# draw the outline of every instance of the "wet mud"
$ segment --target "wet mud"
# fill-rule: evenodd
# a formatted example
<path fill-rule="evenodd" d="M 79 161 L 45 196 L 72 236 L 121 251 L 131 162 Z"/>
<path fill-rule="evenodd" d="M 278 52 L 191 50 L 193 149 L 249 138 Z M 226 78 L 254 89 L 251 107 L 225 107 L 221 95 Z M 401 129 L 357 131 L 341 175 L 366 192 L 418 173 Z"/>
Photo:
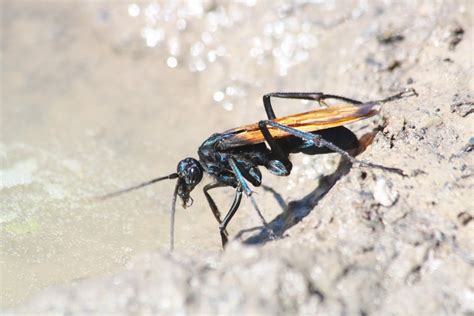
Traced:
<path fill-rule="evenodd" d="M 473 2 L 460 1 L 432 1 L 208 2 L 118 2 L 2 1 L 1 44 L 2 54 L 1 85 L 1 258 L 2 308 L 5 313 L 138 314 L 258 314 L 469 315 L 474 313 L 474 198 L 474 164 L 473 151 L 474 123 Z M 174 253 L 167 252 L 169 211 L 174 182 L 160 184 L 102 202 L 93 198 L 174 171 L 180 158 L 196 156 L 197 148 L 209 135 L 265 118 L 261 95 L 275 91 L 321 91 L 367 101 L 386 97 L 407 88 L 414 88 L 419 96 L 384 104 L 379 115 L 348 126 L 365 144 L 357 158 L 404 170 L 406 176 L 351 165 L 336 155 L 313 156 L 293 155 L 293 174 L 278 178 L 263 170 L 264 186 L 255 189 L 255 197 L 277 239 L 270 238 L 246 199 L 229 227 L 231 242 L 222 252 L 217 224 L 199 187 L 193 192 L 194 205 L 186 210 L 178 208 Z M 320 105 L 313 102 L 274 100 L 277 116 L 306 111 Z M 224 211 L 231 205 L 233 190 L 222 189 L 215 193 L 217 203 Z"/>

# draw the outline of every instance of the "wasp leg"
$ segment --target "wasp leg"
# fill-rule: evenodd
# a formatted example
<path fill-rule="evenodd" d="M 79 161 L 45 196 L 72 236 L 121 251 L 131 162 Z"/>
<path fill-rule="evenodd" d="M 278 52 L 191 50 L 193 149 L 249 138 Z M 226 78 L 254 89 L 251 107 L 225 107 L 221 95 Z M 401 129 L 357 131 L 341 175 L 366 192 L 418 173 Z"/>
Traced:
<path fill-rule="evenodd" d="M 226 230 L 227 225 L 235 214 L 240 205 L 242 194 L 242 189 L 238 186 L 237 186 L 235 195 L 234 200 L 228 212 L 224 218 L 224 220 L 221 220 L 221 215 L 216 204 L 211 196 L 208 191 L 215 188 L 226 187 L 230 185 L 225 183 L 219 182 L 214 182 L 205 186 L 203 190 L 209 205 L 212 211 L 214 216 L 219 224 L 219 228 L 222 244 L 223 249 L 228 241 L 229 234 Z"/>
<path fill-rule="evenodd" d="M 220 217 L 221 215 L 219 211 L 217 206 L 208 191 L 215 188 L 226 187 L 227 185 L 223 183 L 217 182 L 213 182 L 215 183 L 211 183 L 204 186 L 203 191 L 206 198 L 215 218 L 219 224 L 219 226 L 222 222 L 222 221 Z"/>
<path fill-rule="evenodd" d="M 377 103 L 381 104 L 404 98 L 414 96 L 418 96 L 418 94 L 415 89 L 411 88 L 406 88 L 406 89 L 397 94 L 393 95 L 381 100 L 373 101 L 370 103 Z"/>
<path fill-rule="evenodd" d="M 356 100 L 348 98 L 335 95 L 325 94 L 321 92 L 272 92 L 274 93 L 265 94 L 263 97 L 263 102 L 266 113 L 269 120 L 275 119 L 276 117 L 271 104 L 271 97 L 283 98 L 290 99 L 313 100 L 319 102 L 325 99 L 335 99 L 354 104 L 362 104 L 363 102 Z"/>
<path fill-rule="evenodd" d="M 320 135 L 316 135 L 311 133 L 303 132 L 293 128 L 268 120 L 264 120 L 259 122 L 259 126 L 264 125 L 270 126 L 281 130 L 300 138 L 306 140 L 313 142 L 315 146 L 320 147 L 325 147 L 331 150 L 340 154 L 346 158 L 352 163 L 371 168 L 375 168 L 399 174 L 399 175 L 406 176 L 401 169 L 388 167 L 357 159 L 353 157 L 347 152 L 332 143 L 325 140 Z"/>
<path fill-rule="evenodd" d="M 235 193 L 234 200 L 230 209 L 224 218 L 224 220 L 220 223 L 219 227 L 222 243 L 222 245 L 223 249 L 226 245 L 228 241 L 228 234 L 226 230 L 226 228 L 232 218 L 235 214 L 240 205 L 241 200 L 242 196 L 242 190 L 240 186 L 238 186 Z"/>
<path fill-rule="evenodd" d="M 273 239 L 275 238 L 274 234 L 272 230 L 268 225 L 259 208 L 252 194 L 253 193 L 243 176 L 236 161 L 234 159 L 230 158 L 229 159 L 229 163 L 239 183 L 241 188 L 250 200 L 265 228 L 269 233 L 269 234 Z"/>
<path fill-rule="evenodd" d="M 286 176 L 291 173 L 292 165 L 291 161 L 289 159 L 289 153 L 284 151 L 279 144 L 273 137 L 270 133 L 266 125 L 259 123 L 259 127 L 266 141 L 269 145 L 271 149 L 272 154 L 276 157 L 276 160 L 270 161 L 267 167 L 271 172 L 279 176 Z"/>

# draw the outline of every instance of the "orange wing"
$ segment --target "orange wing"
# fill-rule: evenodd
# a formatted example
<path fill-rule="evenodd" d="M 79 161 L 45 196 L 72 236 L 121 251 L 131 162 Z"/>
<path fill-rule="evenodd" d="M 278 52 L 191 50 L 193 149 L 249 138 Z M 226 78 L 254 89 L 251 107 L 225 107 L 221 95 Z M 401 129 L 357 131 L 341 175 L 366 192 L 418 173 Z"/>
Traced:
<path fill-rule="evenodd" d="M 272 120 L 277 122 L 304 132 L 313 132 L 319 130 L 340 126 L 370 117 L 378 113 L 374 108 L 376 104 L 371 102 L 358 105 L 346 104 L 335 106 L 278 118 Z M 257 123 L 243 126 L 229 130 L 223 133 L 227 136 L 219 143 L 219 147 L 223 149 L 253 144 L 261 143 L 265 141 L 264 137 L 259 128 Z M 268 127 L 272 136 L 277 139 L 286 137 L 291 135 L 279 129 Z"/>

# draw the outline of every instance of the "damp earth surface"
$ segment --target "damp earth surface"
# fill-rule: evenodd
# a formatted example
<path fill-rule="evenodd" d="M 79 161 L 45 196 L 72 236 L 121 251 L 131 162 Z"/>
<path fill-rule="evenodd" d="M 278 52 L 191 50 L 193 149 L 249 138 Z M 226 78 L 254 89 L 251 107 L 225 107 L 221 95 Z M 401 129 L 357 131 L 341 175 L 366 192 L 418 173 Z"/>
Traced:
<path fill-rule="evenodd" d="M 161 1 L 81 2 L 5 0 L 1 2 L 1 129 L 0 142 L 1 308 L 5 313 L 120 314 L 316 314 L 471 315 L 474 311 L 474 160 L 473 1 L 462 1 Z M 174 172 L 179 159 L 197 156 L 197 148 L 209 135 L 265 118 L 261 95 L 276 91 L 320 91 L 367 101 L 385 97 L 413 87 L 419 95 L 385 104 L 377 116 L 348 126 L 362 139 L 369 140 L 358 158 L 405 170 L 405 176 L 350 165 L 336 155 L 292 157 L 294 168 L 290 176 L 278 178 L 263 170 L 264 187 L 256 188 L 254 196 L 278 239 L 269 238 L 251 204 L 246 199 L 229 227 L 232 242 L 222 252 L 218 227 L 202 193 L 203 184 L 213 181 L 207 177 L 193 192 L 193 207 L 177 210 L 174 253 L 169 254 L 169 213 L 174 183 L 168 180 L 109 200 L 99 201 L 101 195 Z M 306 111 L 321 106 L 314 102 L 274 100 L 277 116 Z M 232 201 L 233 189 L 223 188 L 214 193 L 218 205 L 225 211 Z"/>

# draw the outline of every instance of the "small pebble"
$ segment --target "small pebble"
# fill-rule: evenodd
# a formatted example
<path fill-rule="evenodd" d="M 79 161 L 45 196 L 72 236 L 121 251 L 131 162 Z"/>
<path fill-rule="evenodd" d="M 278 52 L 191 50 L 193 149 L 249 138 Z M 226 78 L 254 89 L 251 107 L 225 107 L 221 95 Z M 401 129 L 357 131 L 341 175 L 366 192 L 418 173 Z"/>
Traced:
<path fill-rule="evenodd" d="M 374 199 L 380 204 L 386 207 L 389 207 L 395 204 L 399 196 L 398 192 L 392 189 L 391 184 L 387 182 L 384 178 L 380 178 L 382 179 L 378 179 L 375 185 L 374 191 L 373 196 L 374 194 Z"/>

